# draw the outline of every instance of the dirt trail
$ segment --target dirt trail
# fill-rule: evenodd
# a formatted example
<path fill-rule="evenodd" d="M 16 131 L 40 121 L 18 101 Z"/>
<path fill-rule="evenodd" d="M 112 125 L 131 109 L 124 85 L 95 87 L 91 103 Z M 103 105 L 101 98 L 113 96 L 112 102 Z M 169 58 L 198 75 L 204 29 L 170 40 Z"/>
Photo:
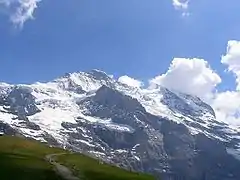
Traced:
<path fill-rule="evenodd" d="M 63 178 L 67 180 L 81 180 L 78 177 L 74 176 L 71 170 L 65 166 L 64 166 L 60 164 L 55 161 L 54 157 L 59 156 L 66 154 L 67 153 L 60 153 L 56 154 L 50 154 L 45 156 L 47 157 L 45 157 L 48 162 L 55 166 L 56 172 Z"/>

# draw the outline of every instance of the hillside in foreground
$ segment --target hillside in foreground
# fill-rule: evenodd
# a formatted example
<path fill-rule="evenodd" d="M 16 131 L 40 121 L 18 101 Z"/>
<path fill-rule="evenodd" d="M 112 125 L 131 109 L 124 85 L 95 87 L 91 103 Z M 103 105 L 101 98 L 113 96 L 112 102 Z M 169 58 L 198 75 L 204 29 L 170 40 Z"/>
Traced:
<path fill-rule="evenodd" d="M 21 138 L 6 136 L 0 136 L 0 168 L 1 180 L 13 180 L 11 179 L 20 180 L 65 180 L 53 169 L 57 168 L 45 159 L 47 155 L 56 154 L 60 154 L 54 158 L 58 163 L 63 165 L 69 168 L 74 174 L 74 175 L 80 179 L 89 180 L 109 180 L 107 179 L 124 180 L 132 179 L 141 180 L 154 180 L 151 176 L 135 173 L 129 172 L 119 168 L 104 164 L 99 163 L 99 161 L 85 156 L 80 154 L 73 154 L 67 151 L 61 149 L 48 147 L 44 144 L 31 140 L 26 140 Z"/>

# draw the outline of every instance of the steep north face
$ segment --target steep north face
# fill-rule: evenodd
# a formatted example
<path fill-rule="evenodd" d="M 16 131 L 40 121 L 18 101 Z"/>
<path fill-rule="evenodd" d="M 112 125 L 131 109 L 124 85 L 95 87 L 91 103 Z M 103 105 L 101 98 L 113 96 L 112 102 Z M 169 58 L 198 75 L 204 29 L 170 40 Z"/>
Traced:
<path fill-rule="evenodd" d="M 216 120 L 214 110 L 200 99 L 189 95 L 175 92 L 160 86 L 154 89 L 143 89 L 130 87 L 117 81 L 103 72 L 98 70 L 86 72 L 69 73 L 48 83 L 36 83 L 29 85 L 11 85 L 4 83 L 0 83 L 0 134 L 18 135 L 33 138 L 40 141 L 89 154 L 105 161 L 130 170 L 151 173 L 163 179 L 196 180 L 233 180 L 240 179 L 240 163 L 239 159 L 240 129 Z"/>

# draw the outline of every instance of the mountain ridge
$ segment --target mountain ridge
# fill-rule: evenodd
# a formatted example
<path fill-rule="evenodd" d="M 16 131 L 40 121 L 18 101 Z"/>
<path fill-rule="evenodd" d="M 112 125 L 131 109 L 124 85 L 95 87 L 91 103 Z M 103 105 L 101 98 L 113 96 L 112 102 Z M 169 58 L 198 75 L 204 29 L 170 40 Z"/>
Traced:
<path fill-rule="evenodd" d="M 236 159 L 240 141 L 240 130 L 216 119 L 213 108 L 197 97 L 181 93 L 174 92 L 164 87 L 158 86 L 154 89 L 148 89 L 132 87 L 119 82 L 102 71 L 94 70 L 87 72 L 69 73 L 52 81 L 44 83 L 36 83 L 28 85 L 9 85 L 5 83 L 0 83 L 0 132 L 13 135 L 21 135 L 76 151 L 84 152 L 102 159 L 107 162 L 112 163 L 124 168 L 142 172 L 150 173 L 170 179 L 176 177 L 193 180 L 203 179 L 204 173 L 208 173 L 207 167 L 212 169 L 208 179 L 213 179 L 224 175 L 226 179 L 240 178 L 240 174 L 232 166 L 226 169 L 225 164 L 230 162 L 231 164 L 240 165 L 240 162 Z M 224 166 L 226 174 L 220 173 Z M 201 160 L 204 154 L 208 159 Z M 198 168 L 200 173 L 193 174 Z"/>

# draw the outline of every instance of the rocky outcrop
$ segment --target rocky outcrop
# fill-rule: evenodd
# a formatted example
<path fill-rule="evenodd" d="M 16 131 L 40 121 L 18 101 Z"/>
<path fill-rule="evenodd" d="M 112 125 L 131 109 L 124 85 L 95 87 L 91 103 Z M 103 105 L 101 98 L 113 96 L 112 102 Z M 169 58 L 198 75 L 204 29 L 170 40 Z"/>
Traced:
<path fill-rule="evenodd" d="M 26 120 L 27 118 L 27 116 L 31 116 L 41 111 L 37 108 L 35 101 L 35 98 L 31 93 L 32 90 L 30 88 L 22 86 L 15 86 L 10 92 L 3 103 L 3 104 L 9 106 L 4 108 L 6 110 L 10 113 L 18 116 L 19 119 Z"/>

